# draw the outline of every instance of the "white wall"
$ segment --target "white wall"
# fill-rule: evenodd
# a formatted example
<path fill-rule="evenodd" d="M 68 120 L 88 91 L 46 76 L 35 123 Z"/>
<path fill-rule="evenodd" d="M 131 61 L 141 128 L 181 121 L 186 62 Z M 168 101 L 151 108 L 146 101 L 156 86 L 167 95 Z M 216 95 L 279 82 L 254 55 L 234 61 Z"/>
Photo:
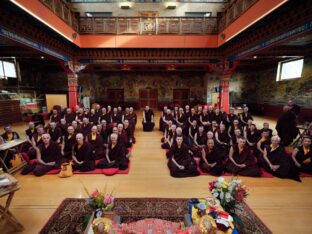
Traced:
<path fill-rule="evenodd" d="M 213 17 L 217 16 L 217 12 L 223 12 L 224 7 L 224 3 L 181 3 L 175 2 L 171 3 L 167 2 L 159 3 L 141 3 L 128 2 L 124 3 L 72 3 L 72 10 L 79 12 L 81 16 L 85 16 L 85 12 L 112 12 L 114 17 L 121 17 L 138 16 L 138 11 L 157 11 L 160 13 L 159 17 L 171 17 L 178 16 L 180 17 L 185 16 L 185 12 L 212 12 Z M 126 10 L 120 9 L 120 4 L 131 4 L 131 9 Z M 171 6 L 172 4 L 176 5 L 176 9 L 172 10 L 166 9 L 166 6 L 170 4 Z"/>

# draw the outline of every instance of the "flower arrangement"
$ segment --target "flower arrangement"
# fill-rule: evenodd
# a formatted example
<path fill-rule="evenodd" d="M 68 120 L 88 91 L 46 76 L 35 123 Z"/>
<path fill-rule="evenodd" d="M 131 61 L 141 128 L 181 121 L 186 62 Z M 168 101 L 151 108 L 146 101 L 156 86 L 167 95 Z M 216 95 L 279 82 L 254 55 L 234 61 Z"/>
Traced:
<path fill-rule="evenodd" d="M 247 188 L 242 184 L 241 180 L 235 179 L 233 179 L 227 183 L 223 177 L 219 177 L 218 179 L 209 183 L 209 189 L 215 198 L 219 200 L 221 205 L 225 211 L 231 214 L 233 214 L 238 203 L 240 203 L 244 201 L 248 194 L 247 192 Z"/>

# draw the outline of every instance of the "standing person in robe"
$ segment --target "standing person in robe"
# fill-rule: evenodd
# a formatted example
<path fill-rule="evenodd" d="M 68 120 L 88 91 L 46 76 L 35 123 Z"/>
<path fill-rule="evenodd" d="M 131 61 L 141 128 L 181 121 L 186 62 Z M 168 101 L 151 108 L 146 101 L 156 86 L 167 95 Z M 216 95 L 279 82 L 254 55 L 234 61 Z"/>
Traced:
<path fill-rule="evenodd" d="M 194 144 L 192 150 L 195 157 L 201 157 L 202 151 L 202 149 L 206 146 L 207 140 L 207 136 L 204 130 L 204 126 L 200 126 L 199 125 L 198 130 L 195 134 L 194 139 Z"/>
<path fill-rule="evenodd" d="M 297 136 L 299 132 L 298 128 L 297 127 L 296 116 L 289 108 L 289 106 L 284 106 L 283 111 L 284 111 L 283 115 L 279 118 L 276 125 L 276 129 L 278 133 L 278 134 L 281 138 L 281 143 L 283 146 L 287 146 L 291 144 L 292 142 Z"/>
<path fill-rule="evenodd" d="M 76 143 L 73 148 L 72 154 L 73 164 L 72 166 L 74 171 L 77 170 L 84 172 L 91 171 L 95 169 L 95 162 L 92 156 L 92 147 L 88 142 L 84 141 L 84 137 L 83 134 L 79 133 L 76 136 Z"/>
<path fill-rule="evenodd" d="M 113 122 L 114 126 L 116 126 L 122 122 L 122 117 L 120 113 L 118 113 L 118 109 L 116 108 L 114 108 L 113 111 L 112 116 L 111 114 L 112 120 L 112 124 Z"/>
<path fill-rule="evenodd" d="M 89 122 L 89 119 L 86 117 L 84 117 L 83 120 L 83 122 L 80 128 L 81 133 L 85 136 L 84 137 L 88 135 L 91 131 L 92 126 Z"/>
<path fill-rule="evenodd" d="M 270 139 L 273 135 L 273 130 L 269 128 L 269 123 L 265 122 L 263 124 L 263 128 L 259 130 L 259 136 L 261 136 L 263 131 L 268 131 L 269 133 L 269 135 Z"/>
<path fill-rule="evenodd" d="M 244 134 L 244 136 L 246 140 L 248 145 L 251 149 L 256 149 L 254 148 L 258 145 L 257 144 L 259 137 L 256 126 L 255 124 L 251 124 L 249 129 L 248 127 Z"/>
<path fill-rule="evenodd" d="M 230 173 L 237 175 L 255 177 L 260 177 L 262 173 L 261 172 L 256 162 L 254 157 L 251 153 L 249 149 L 246 145 L 246 141 L 244 138 L 240 138 L 237 145 L 233 145 L 230 149 L 229 155 L 229 159 L 227 162 L 226 166 L 226 170 Z"/>
<path fill-rule="evenodd" d="M 165 130 L 165 124 L 163 120 L 163 119 L 165 116 L 167 112 L 167 108 L 168 110 L 167 106 L 164 106 L 163 108 L 163 112 L 162 110 L 161 115 L 159 121 L 159 131 L 160 131 L 164 132 Z"/>
<path fill-rule="evenodd" d="M 86 140 L 92 147 L 92 157 L 95 161 L 96 160 L 103 158 L 104 154 L 104 145 L 103 140 L 101 136 L 98 132 L 97 126 L 94 125 L 91 129 L 91 132 L 87 135 Z"/>
<path fill-rule="evenodd" d="M 204 130 L 207 132 L 209 130 L 211 122 L 210 124 L 209 119 L 209 117 L 207 108 L 205 108 L 204 107 L 203 112 L 199 119 L 199 124 L 204 126 Z"/>
<path fill-rule="evenodd" d="M 281 178 L 287 178 L 295 180 L 301 182 L 300 178 L 299 177 L 299 171 L 297 167 L 295 165 L 292 159 L 284 152 L 284 148 L 280 145 L 280 138 L 277 136 L 273 136 L 271 139 L 271 145 L 269 145 L 264 149 L 263 158 L 261 158 L 262 162 L 261 163 L 265 170 L 274 176 Z"/>
<path fill-rule="evenodd" d="M 149 106 L 146 106 L 144 111 L 143 112 L 143 118 L 142 122 L 143 126 L 143 131 L 147 132 L 152 131 L 153 131 L 154 125 L 155 127 L 154 118 L 154 114 L 152 110 L 151 110 Z"/>
<path fill-rule="evenodd" d="M 53 109 L 52 112 L 51 117 L 50 115 L 49 123 L 53 122 L 58 123 L 60 122 L 61 117 L 57 110 L 55 109 Z"/>
<path fill-rule="evenodd" d="M 104 119 L 106 121 L 107 125 L 110 125 L 111 123 L 111 115 L 109 113 L 108 114 L 106 109 L 104 106 L 101 111 L 100 120 L 101 123 Z"/>
<path fill-rule="evenodd" d="M 176 125 L 174 124 L 173 123 L 171 127 L 168 132 L 166 129 L 164 142 L 161 146 L 162 149 L 170 149 L 170 148 L 174 142 L 176 134 Z"/>
<path fill-rule="evenodd" d="M 303 139 L 302 146 L 295 148 L 292 154 L 292 158 L 299 171 L 304 173 L 311 174 L 312 174 L 312 151 L 311 140 L 310 136 L 304 136 Z"/>
<path fill-rule="evenodd" d="M 73 113 L 71 108 L 67 108 L 65 116 L 65 119 L 67 123 L 73 123 L 71 122 L 75 121 L 76 118 L 76 114 L 74 112 Z"/>
<path fill-rule="evenodd" d="M 4 131 L 5 131 L 1 136 L 5 143 L 6 142 L 14 140 L 20 139 L 20 138 L 18 134 L 18 133 L 12 130 L 12 126 L 11 125 L 7 125 L 4 127 Z"/>
<path fill-rule="evenodd" d="M 61 149 L 61 154 L 63 155 L 64 161 L 70 161 L 72 158 L 72 154 L 73 146 L 75 145 L 76 141 L 76 135 L 73 127 L 72 126 L 68 126 L 67 131 L 63 137 Z"/>
<path fill-rule="evenodd" d="M 194 139 L 195 135 L 198 130 L 197 121 L 195 120 L 194 119 L 191 125 L 188 130 L 188 144 L 190 148 L 192 148 L 194 143 Z"/>
<path fill-rule="evenodd" d="M 197 168 L 195 160 L 190 156 L 188 148 L 184 143 L 183 145 L 183 138 L 183 136 L 176 137 L 176 144 L 173 144 L 171 148 L 170 149 L 169 154 L 170 158 L 168 162 L 168 166 L 170 171 L 170 175 L 173 177 L 181 178 L 182 177 L 192 177 L 197 176 L 200 174 L 197 170 Z"/>
<path fill-rule="evenodd" d="M 216 148 L 214 144 L 214 141 L 210 139 L 210 140 L 207 141 L 207 145 L 203 148 L 202 149 L 201 157 L 199 165 L 200 168 L 203 172 L 208 173 L 214 176 L 221 176 L 223 172 L 225 167 L 223 163 L 223 159 L 225 158 L 225 155 Z"/>
<path fill-rule="evenodd" d="M 120 170 L 126 170 L 128 167 L 129 163 L 129 159 L 126 157 L 124 148 L 123 147 L 118 141 L 118 135 L 114 133 L 113 132 L 110 136 L 110 140 L 108 146 L 106 150 L 106 155 L 104 159 L 100 161 L 97 165 L 97 168 L 103 168 L 101 169 L 108 168 L 117 168 Z"/>
<path fill-rule="evenodd" d="M 60 129 L 58 128 L 56 123 L 54 122 L 50 122 L 50 127 L 47 131 L 48 134 L 49 132 L 52 141 L 56 142 L 56 143 L 60 144 L 62 139 L 62 134 Z"/>
<path fill-rule="evenodd" d="M 58 144 L 52 141 L 49 134 L 45 133 L 46 134 L 42 134 L 42 143 L 37 147 L 36 148 L 36 156 L 37 160 L 36 164 L 28 165 L 24 168 L 21 174 L 25 175 L 33 171 L 34 175 L 37 176 L 41 176 L 45 174 L 51 170 L 60 168 L 61 160 L 61 155 L 60 148 Z"/>
<path fill-rule="evenodd" d="M 220 151 L 224 154 L 222 155 L 228 155 L 230 147 L 230 138 L 226 130 L 226 126 L 224 124 L 220 124 L 220 128 L 215 134 L 215 144 L 219 151 Z"/>
<path fill-rule="evenodd" d="M 252 120 L 253 122 L 253 118 L 252 115 L 247 111 L 249 110 L 248 107 L 244 107 L 243 112 L 240 116 L 240 121 L 242 126 L 246 126 L 248 122 L 248 120 Z"/>
<path fill-rule="evenodd" d="M 130 125 L 129 121 L 126 119 L 124 122 L 124 131 L 128 139 L 128 140 L 131 144 L 135 144 L 136 140 L 134 136 L 133 129 Z"/>
<path fill-rule="evenodd" d="M 96 113 L 94 109 L 91 109 L 89 117 L 89 121 L 91 125 L 97 125 L 99 122 L 99 117 Z"/>
<path fill-rule="evenodd" d="M 175 120 L 177 126 L 182 128 L 183 129 L 185 127 L 186 117 L 184 113 L 184 112 L 183 108 L 179 108 L 178 114 L 176 115 Z"/>

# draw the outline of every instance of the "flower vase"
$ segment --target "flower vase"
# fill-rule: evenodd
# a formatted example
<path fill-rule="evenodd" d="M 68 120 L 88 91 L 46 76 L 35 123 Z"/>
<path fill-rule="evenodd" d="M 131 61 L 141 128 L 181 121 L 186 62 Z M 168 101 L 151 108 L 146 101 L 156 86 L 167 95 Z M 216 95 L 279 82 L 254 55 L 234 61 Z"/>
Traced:
<path fill-rule="evenodd" d="M 116 215 L 116 212 L 114 211 L 104 211 L 102 215 L 102 217 L 103 217 L 113 220 Z"/>

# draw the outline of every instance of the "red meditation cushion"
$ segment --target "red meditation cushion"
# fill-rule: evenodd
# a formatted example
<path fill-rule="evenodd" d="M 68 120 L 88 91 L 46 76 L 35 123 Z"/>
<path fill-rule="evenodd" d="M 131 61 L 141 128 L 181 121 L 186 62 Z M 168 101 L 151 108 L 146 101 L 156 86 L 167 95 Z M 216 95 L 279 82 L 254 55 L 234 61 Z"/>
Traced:
<path fill-rule="evenodd" d="M 111 176 L 116 174 L 119 170 L 119 168 L 106 168 L 108 169 L 104 169 L 103 168 L 102 173 L 108 176 Z"/>

